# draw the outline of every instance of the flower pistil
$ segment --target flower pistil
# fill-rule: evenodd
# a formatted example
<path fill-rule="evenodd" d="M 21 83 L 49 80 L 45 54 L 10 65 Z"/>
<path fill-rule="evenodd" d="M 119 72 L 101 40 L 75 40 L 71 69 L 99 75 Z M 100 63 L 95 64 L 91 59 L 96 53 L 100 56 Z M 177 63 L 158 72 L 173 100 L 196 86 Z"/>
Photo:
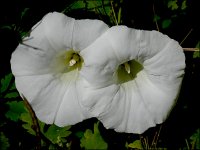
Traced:
<path fill-rule="evenodd" d="M 66 53 L 65 51 L 64 60 L 65 58 L 65 63 L 67 67 L 69 70 L 73 70 L 78 68 L 80 70 L 82 66 L 83 62 L 83 58 L 76 52 L 72 49 L 70 51 L 69 49 Z"/>

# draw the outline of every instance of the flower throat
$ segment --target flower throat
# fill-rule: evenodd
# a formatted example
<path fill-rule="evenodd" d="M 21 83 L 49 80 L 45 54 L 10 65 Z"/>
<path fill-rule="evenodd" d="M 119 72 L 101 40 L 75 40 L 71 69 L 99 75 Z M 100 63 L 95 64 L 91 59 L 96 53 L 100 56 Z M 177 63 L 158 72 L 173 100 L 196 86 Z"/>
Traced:
<path fill-rule="evenodd" d="M 143 66 L 138 62 L 134 60 L 130 60 L 132 61 L 128 61 L 118 66 L 118 68 L 116 72 L 117 76 L 117 83 L 120 84 L 133 80 L 135 77 L 136 79 L 137 74 L 143 69 Z"/>
<path fill-rule="evenodd" d="M 65 53 L 65 59 L 64 57 L 65 61 L 65 64 L 67 67 L 69 71 L 76 69 L 80 70 L 82 66 L 83 62 L 83 59 L 78 53 L 71 49 L 72 50 L 70 50 L 66 52 Z"/>

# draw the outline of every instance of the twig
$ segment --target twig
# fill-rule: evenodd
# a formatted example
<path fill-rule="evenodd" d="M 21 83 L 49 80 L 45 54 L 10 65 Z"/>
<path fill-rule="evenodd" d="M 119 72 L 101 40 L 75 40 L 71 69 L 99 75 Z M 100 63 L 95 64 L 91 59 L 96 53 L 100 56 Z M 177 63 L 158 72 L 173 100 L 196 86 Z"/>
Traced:
<path fill-rule="evenodd" d="M 146 138 L 141 135 L 139 135 L 140 140 L 142 144 L 142 146 L 144 149 L 148 149 L 149 145 L 148 147 L 148 137 L 146 137 Z"/>
<path fill-rule="evenodd" d="M 156 27 L 158 31 L 160 31 L 159 28 L 158 24 L 156 19 L 155 18 Z M 153 10 L 154 16 L 156 16 L 154 4 L 153 5 Z"/>
<path fill-rule="evenodd" d="M 197 48 L 183 48 L 184 51 L 199 51 L 199 49 Z M 193 30 L 194 29 L 191 29 L 181 42 L 180 45 L 182 44 L 191 33 Z M 156 27 L 158 31 L 160 31 L 159 28 L 158 24 L 156 19 L 155 18 Z M 154 3 L 153 5 L 153 10 L 154 16 L 156 16 Z"/>
<path fill-rule="evenodd" d="M 160 134 L 162 128 L 162 124 L 159 129 L 155 143 L 155 146 L 156 148 L 157 144 Z"/>
<path fill-rule="evenodd" d="M 192 51 L 192 52 L 196 51 L 200 51 L 200 49 L 198 48 L 183 48 L 184 51 Z"/>
<path fill-rule="evenodd" d="M 151 145 L 151 147 L 152 149 L 154 145 L 155 150 L 156 148 L 159 137 L 161 131 L 162 125 L 161 125 L 157 133 L 157 131 L 156 131 Z"/>
<path fill-rule="evenodd" d="M 145 139 L 146 139 L 146 149 L 149 149 L 149 143 L 147 135 Z"/>
<path fill-rule="evenodd" d="M 36 50 L 43 50 L 41 49 L 30 45 L 23 43 L 19 43 L 21 44 L 28 47 L 32 48 Z"/>
<path fill-rule="evenodd" d="M 122 10 L 120 6 L 118 14 L 118 24 L 122 23 L 121 22 L 121 12 Z"/>
<path fill-rule="evenodd" d="M 143 140 L 143 136 L 141 135 L 139 135 L 140 140 L 142 144 L 143 149 L 145 147 L 146 149 L 146 146 Z"/>
<path fill-rule="evenodd" d="M 155 149 L 156 147 L 156 143 L 155 143 L 157 135 L 158 134 L 156 130 L 156 132 L 153 139 L 151 146 L 152 149 L 155 144 Z"/>
<path fill-rule="evenodd" d="M 185 140 L 187 147 L 187 149 L 190 150 L 189 144 L 186 138 Z"/>
<path fill-rule="evenodd" d="M 114 19 L 117 26 L 118 24 L 115 13 L 114 8 L 111 0 L 111 6 L 114 17 Z"/>
<path fill-rule="evenodd" d="M 41 135 L 39 123 L 36 116 L 34 111 L 33 110 L 31 106 L 25 97 L 22 95 L 22 99 L 24 100 L 24 103 L 29 112 L 30 113 L 33 125 L 33 127 L 32 127 L 36 133 L 36 137 L 37 141 L 38 145 L 37 143 L 36 149 L 39 150 L 41 149 L 41 136 L 39 135 Z"/>
<path fill-rule="evenodd" d="M 184 38 L 180 43 L 181 46 L 182 44 L 187 38 L 191 33 L 193 30 L 194 29 L 191 29 Z"/>

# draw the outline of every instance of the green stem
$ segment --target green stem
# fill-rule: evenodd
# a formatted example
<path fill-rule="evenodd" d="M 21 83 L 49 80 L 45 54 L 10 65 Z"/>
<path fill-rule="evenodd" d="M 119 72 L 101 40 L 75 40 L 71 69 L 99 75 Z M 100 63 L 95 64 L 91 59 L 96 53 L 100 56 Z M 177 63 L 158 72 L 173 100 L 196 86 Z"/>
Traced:
<path fill-rule="evenodd" d="M 36 149 L 39 150 L 41 149 L 41 136 L 39 135 L 41 135 L 39 123 L 34 111 L 33 110 L 31 106 L 25 97 L 22 95 L 22 99 L 24 100 L 24 103 L 29 112 L 30 113 L 33 125 L 33 127 L 32 127 L 35 132 L 36 132 L 36 136 L 37 142 Z"/>
<path fill-rule="evenodd" d="M 111 6 L 114 18 L 116 26 L 117 24 L 118 26 L 118 23 L 115 13 L 112 1 L 111 2 Z"/>

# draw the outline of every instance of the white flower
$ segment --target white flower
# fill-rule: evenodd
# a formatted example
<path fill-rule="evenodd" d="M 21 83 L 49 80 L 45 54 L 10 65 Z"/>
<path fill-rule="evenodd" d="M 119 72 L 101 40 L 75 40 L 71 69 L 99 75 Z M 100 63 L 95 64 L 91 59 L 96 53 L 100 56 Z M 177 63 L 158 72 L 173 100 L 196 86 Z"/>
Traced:
<path fill-rule="evenodd" d="M 33 27 L 30 36 L 25 39 L 23 43 L 19 45 L 12 55 L 11 62 L 11 68 L 15 78 L 16 86 L 19 92 L 20 93 L 25 96 L 30 103 L 39 119 L 47 123 L 54 123 L 61 126 L 74 124 L 90 117 L 92 117 L 80 108 L 79 101 L 81 97 L 78 93 L 79 88 L 76 83 L 84 79 L 78 74 L 84 64 L 85 58 L 80 55 L 81 51 L 93 42 L 103 33 L 108 29 L 107 25 L 101 21 L 97 20 L 91 20 L 87 19 L 83 20 L 76 20 L 59 13 L 55 12 L 48 14 L 39 22 Z M 85 76 L 87 76 L 86 72 Z"/>
<path fill-rule="evenodd" d="M 181 47 L 177 42 L 162 33 L 155 31 L 147 31 L 131 29 L 124 26 L 116 26 L 111 28 L 87 48 L 79 53 L 85 58 L 85 64 L 80 73 L 88 80 L 80 85 L 83 89 L 78 92 L 87 93 L 87 97 L 83 98 L 81 102 L 82 107 L 84 107 L 94 116 L 100 119 L 106 128 L 112 128 L 119 132 L 138 133 L 142 133 L 149 128 L 161 123 L 165 120 L 173 107 L 177 99 L 184 73 L 185 63 L 185 57 Z"/>

